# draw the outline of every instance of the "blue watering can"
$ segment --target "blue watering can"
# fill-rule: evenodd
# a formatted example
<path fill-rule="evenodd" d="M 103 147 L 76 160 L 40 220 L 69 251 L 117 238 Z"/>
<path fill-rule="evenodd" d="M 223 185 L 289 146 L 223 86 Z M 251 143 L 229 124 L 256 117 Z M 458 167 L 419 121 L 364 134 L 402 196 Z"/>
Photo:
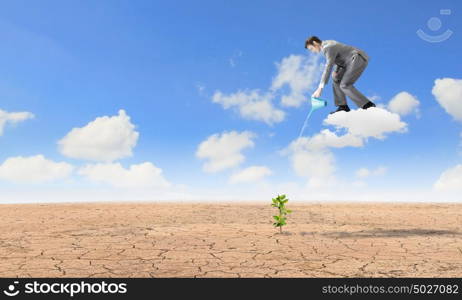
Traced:
<path fill-rule="evenodd" d="M 311 109 L 308 114 L 306 118 L 302 128 L 299 135 L 299 139 L 302 136 L 303 132 L 304 131 L 307 124 L 308 120 L 313 112 L 318 109 L 323 107 L 327 106 L 327 101 L 324 100 L 319 98 L 313 97 L 311 97 Z"/>

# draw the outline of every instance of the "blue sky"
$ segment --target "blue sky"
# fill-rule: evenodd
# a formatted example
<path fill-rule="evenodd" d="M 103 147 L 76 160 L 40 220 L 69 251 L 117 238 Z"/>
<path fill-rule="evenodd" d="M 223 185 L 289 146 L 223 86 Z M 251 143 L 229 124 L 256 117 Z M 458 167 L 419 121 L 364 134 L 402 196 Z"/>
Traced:
<path fill-rule="evenodd" d="M 383 165 L 387 170 L 384 174 L 367 178 L 367 185 L 357 189 L 372 191 L 419 190 L 423 193 L 432 187 L 443 172 L 461 163 L 461 139 L 462 123 L 445 110 L 432 93 L 436 78 L 461 79 L 462 22 L 460 1 L 389 1 L 381 3 L 366 1 L 119 1 L 17 1 L 3 1 L 0 5 L 0 109 L 9 112 L 31 112 L 35 117 L 13 125 L 7 123 L 0 138 L 0 164 L 10 157 L 42 155 L 49 160 L 68 163 L 77 169 L 90 162 L 61 153 L 56 143 L 74 128 L 83 127 L 100 116 L 117 116 L 119 109 L 124 109 L 140 135 L 130 155 L 117 159 L 124 167 L 149 162 L 160 168 L 165 179 L 175 185 L 184 185 L 189 194 L 213 188 L 217 195 L 242 188 L 227 182 L 233 173 L 250 166 L 267 166 L 273 173 L 263 179 L 272 194 L 285 192 L 270 188 L 277 183 L 291 182 L 303 186 L 307 178 L 294 172 L 289 157 L 277 154 L 296 138 L 309 107 L 308 102 L 296 107 L 284 107 L 280 102 L 281 95 L 289 91 L 282 88 L 271 101 L 275 107 L 286 112 L 285 120 L 272 124 L 244 118 L 238 112 L 211 101 L 215 92 L 219 91 L 226 95 L 256 89 L 267 92 L 278 72 L 277 64 L 290 55 L 307 57 L 308 53 L 303 47 L 306 38 L 314 34 L 323 39 L 332 39 L 364 49 L 371 58 L 369 65 L 356 86 L 368 96 L 378 97 L 376 103 L 386 105 L 396 94 L 405 91 L 419 100 L 418 115 L 413 113 L 400 117 L 409 126 L 406 133 L 390 132 L 384 140 L 369 138 L 364 147 L 350 147 L 330 149 L 335 158 L 336 177 L 344 181 L 357 181 L 356 173 L 359 168 L 374 169 Z M 256 134 L 253 147 L 242 150 L 245 159 L 242 163 L 222 171 L 209 173 L 203 170 L 205 161 L 196 156 L 199 145 L 211 135 L 233 130 L 237 132 L 250 131 Z M 9 191 L 69 188 L 83 188 L 87 185 L 78 175 L 71 175 L 72 180 L 59 180 L 42 184 L 13 182 L 5 175 L 0 187 Z M 328 108 L 315 113 L 306 132 L 306 136 L 313 136 L 328 127 L 323 122 L 329 111 L 334 109 L 330 83 L 322 94 L 329 102 Z M 430 43 L 419 38 L 416 33 L 419 28 L 437 36 L 448 29 L 454 31 L 450 38 L 439 43 Z M 442 28 L 433 32 L 426 25 L 431 16 L 442 20 Z M 304 92 L 308 100 L 317 82 Z M 243 189 L 255 189 L 256 183 L 242 184 Z M 440 9 L 451 9 L 451 15 L 440 15 Z M 1 201 L 8 201 L 9 193 Z"/>

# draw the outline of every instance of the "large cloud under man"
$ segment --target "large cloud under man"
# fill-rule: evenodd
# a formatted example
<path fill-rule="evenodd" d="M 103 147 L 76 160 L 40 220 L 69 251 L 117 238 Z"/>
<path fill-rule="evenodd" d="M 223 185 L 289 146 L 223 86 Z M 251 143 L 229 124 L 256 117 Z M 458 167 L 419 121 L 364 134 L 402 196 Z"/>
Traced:
<path fill-rule="evenodd" d="M 312 187 L 319 187 L 332 184 L 335 180 L 334 174 L 336 169 L 335 164 L 335 158 L 330 148 L 359 147 L 363 147 L 369 138 L 375 138 L 380 140 L 384 140 L 388 134 L 394 132 L 403 133 L 407 131 L 407 124 L 401 120 L 399 115 L 378 107 L 374 107 L 367 110 L 358 109 L 347 112 L 340 112 L 326 116 L 328 117 L 322 123 L 335 127 L 335 132 L 328 129 L 324 129 L 320 132 L 310 137 L 301 137 L 291 142 L 289 146 L 281 151 L 281 154 L 289 156 L 293 168 L 297 175 L 308 178 L 308 185 Z"/>

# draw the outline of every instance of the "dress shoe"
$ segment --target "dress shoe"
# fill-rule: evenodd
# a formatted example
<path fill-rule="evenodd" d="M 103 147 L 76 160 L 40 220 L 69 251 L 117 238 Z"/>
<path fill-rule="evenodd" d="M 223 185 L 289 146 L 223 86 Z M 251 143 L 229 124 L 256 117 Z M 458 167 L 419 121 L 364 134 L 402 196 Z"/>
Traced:
<path fill-rule="evenodd" d="M 337 110 L 330 112 L 330 114 L 331 114 L 341 111 L 346 111 L 346 112 L 350 111 L 350 107 L 349 109 L 348 105 L 341 105 L 339 106 L 338 106 Z"/>
<path fill-rule="evenodd" d="M 365 104 L 362 108 L 363 109 L 367 109 L 371 107 L 376 107 L 376 106 L 373 102 L 369 101 L 369 102 Z"/>

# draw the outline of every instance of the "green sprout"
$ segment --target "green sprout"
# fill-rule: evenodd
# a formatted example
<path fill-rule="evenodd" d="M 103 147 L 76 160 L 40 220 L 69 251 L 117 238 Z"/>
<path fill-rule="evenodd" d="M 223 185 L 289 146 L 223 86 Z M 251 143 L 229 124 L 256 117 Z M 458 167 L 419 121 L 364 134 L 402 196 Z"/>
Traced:
<path fill-rule="evenodd" d="M 281 195 L 279 195 L 275 198 L 272 199 L 272 205 L 270 206 L 278 208 L 279 212 L 279 215 L 277 215 L 273 216 L 273 217 L 275 221 L 273 224 L 275 227 L 279 227 L 280 231 L 281 234 L 282 232 L 282 226 L 286 225 L 286 216 L 287 214 L 293 212 L 290 210 L 286 209 L 285 204 L 286 203 L 287 203 L 289 199 L 287 199 L 285 194 Z"/>

